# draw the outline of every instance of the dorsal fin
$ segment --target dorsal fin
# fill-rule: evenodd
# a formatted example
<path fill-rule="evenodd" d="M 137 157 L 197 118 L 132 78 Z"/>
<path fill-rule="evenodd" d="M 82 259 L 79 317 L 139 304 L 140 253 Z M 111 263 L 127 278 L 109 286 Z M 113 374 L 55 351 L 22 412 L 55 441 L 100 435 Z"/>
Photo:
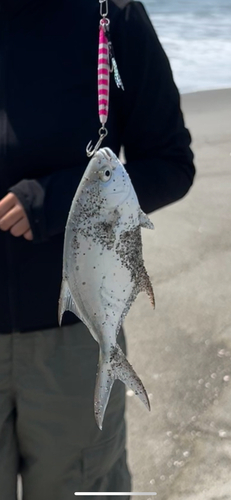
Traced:
<path fill-rule="evenodd" d="M 140 209 L 139 212 L 139 220 L 141 227 L 150 229 L 154 229 L 154 225 L 153 224 L 147 215 Z"/>

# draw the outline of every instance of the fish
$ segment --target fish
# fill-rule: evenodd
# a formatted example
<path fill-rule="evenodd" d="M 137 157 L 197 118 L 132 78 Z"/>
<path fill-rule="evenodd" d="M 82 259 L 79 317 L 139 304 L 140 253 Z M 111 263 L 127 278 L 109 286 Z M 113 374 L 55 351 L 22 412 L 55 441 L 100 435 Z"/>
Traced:
<path fill-rule="evenodd" d="M 142 253 L 141 227 L 153 229 L 154 227 L 151 221 L 141 208 L 130 178 L 124 166 L 110 148 L 106 147 L 98 150 L 89 162 L 72 202 L 65 230 L 64 243 L 62 280 L 58 314 L 59 324 L 61 325 L 64 312 L 71 311 L 83 322 L 99 345 L 99 358 L 94 397 L 94 412 L 97 425 L 102 430 L 104 417 L 114 380 L 119 379 L 133 391 L 150 411 L 150 403 L 145 388 L 117 342 L 117 337 L 124 319 L 140 291 L 146 291 L 155 309 L 155 300 L 152 285 L 144 264 Z"/>

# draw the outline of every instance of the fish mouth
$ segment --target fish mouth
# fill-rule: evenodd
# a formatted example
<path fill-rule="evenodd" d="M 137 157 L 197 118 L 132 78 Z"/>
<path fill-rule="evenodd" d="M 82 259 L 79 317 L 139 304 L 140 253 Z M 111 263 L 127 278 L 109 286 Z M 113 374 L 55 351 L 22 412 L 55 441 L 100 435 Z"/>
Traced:
<path fill-rule="evenodd" d="M 110 163 L 113 170 L 116 168 L 115 166 L 111 164 L 112 160 L 116 159 L 115 158 L 115 155 L 113 153 L 110 149 L 111 148 L 104 147 L 106 148 L 101 148 L 96 154 L 97 159 L 101 160 L 103 159 Z"/>
<path fill-rule="evenodd" d="M 112 160 L 112 157 L 110 153 L 110 149 L 108 148 L 103 148 L 102 151 L 102 153 L 106 160 L 110 160 L 108 161 Z"/>

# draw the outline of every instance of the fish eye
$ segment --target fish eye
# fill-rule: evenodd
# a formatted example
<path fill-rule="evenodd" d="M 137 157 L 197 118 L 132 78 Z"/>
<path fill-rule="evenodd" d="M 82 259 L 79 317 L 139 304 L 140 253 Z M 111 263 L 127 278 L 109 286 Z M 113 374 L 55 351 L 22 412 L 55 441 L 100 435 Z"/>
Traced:
<path fill-rule="evenodd" d="M 103 182 L 107 182 L 111 179 L 112 173 L 112 171 L 110 167 L 106 166 L 100 170 L 99 171 L 98 173 L 100 178 Z"/>

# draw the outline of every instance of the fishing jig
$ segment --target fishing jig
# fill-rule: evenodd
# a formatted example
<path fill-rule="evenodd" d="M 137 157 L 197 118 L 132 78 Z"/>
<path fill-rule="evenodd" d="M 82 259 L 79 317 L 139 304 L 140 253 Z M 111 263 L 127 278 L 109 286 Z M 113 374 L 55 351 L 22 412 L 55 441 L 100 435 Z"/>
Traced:
<path fill-rule="evenodd" d="M 124 90 L 123 84 L 119 73 L 110 36 L 110 21 L 108 18 L 108 0 L 99 0 L 100 6 L 100 14 L 101 18 L 99 28 L 99 37 L 98 60 L 98 109 L 101 126 L 99 130 L 99 139 L 95 146 L 92 145 L 92 141 L 89 142 L 86 149 L 86 153 L 88 157 L 93 156 L 99 148 L 104 138 L 108 135 L 108 131 L 106 125 L 108 117 L 109 105 L 110 75 L 112 71 L 114 74 L 115 82 L 118 88 L 122 88 Z"/>

